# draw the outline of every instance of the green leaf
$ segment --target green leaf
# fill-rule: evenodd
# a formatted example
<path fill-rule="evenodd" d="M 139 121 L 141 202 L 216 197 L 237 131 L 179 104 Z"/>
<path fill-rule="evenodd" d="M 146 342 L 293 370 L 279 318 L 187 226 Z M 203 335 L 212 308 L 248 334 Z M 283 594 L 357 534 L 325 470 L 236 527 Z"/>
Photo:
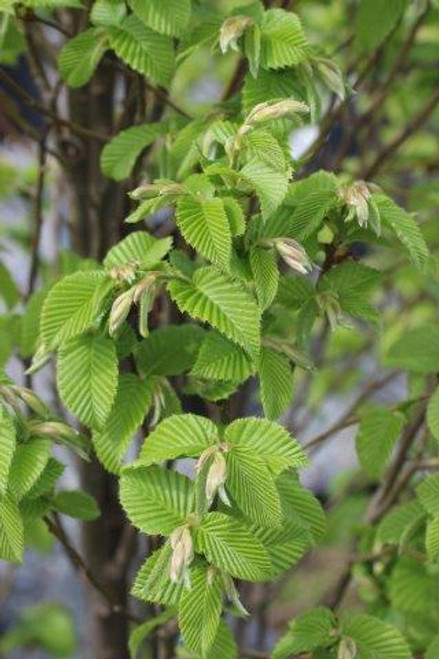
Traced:
<path fill-rule="evenodd" d="M 224 441 L 233 447 L 247 448 L 256 453 L 264 460 L 273 472 L 278 473 L 289 467 L 302 467 L 308 465 L 308 461 L 302 449 L 285 428 L 276 423 L 264 419 L 254 418 L 246 418 L 234 421 L 227 427 L 224 436 Z"/>
<path fill-rule="evenodd" d="M 93 434 L 92 440 L 97 456 L 108 471 L 118 474 L 120 468 L 120 463 L 126 452 L 133 435 L 137 431 L 148 412 L 152 398 L 152 383 L 148 380 L 141 380 L 132 374 L 120 374 L 116 397 L 110 413 L 102 430 Z"/>
<path fill-rule="evenodd" d="M 383 473 L 387 465 L 388 459 L 390 458 L 394 445 L 398 438 L 404 425 L 404 419 L 402 415 L 394 412 L 386 407 L 375 405 L 369 408 L 362 414 L 356 438 L 356 443 L 357 453 L 361 464 L 366 473 L 372 478 L 379 479 Z"/>
<path fill-rule="evenodd" d="M 439 581 L 437 577 L 433 572 L 429 574 L 427 566 L 421 563 L 415 558 L 403 557 L 396 564 L 391 574 L 387 589 L 391 605 L 394 610 L 413 616 L 424 617 L 428 615 L 432 609 L 432 607 L 436 608 L 438 599 L 437 594 L 438 593 Z"/>
<path fill-rule="evenodd" d="M 360 0 L 356 14 L 355 39 L 357 49 L 363 53 L 371 52 L 378 47 L 395 27 L 401 18 L 408 4 L 407 0 Z"/>
<path fill-rule="evenodd" d="M 213 262 L 227 268 L 230 260 L 232 240 L 230 226 L 223 202 L 221 198 L 199 199 L 187 195 L 178 202 L 176 216 L 177 223 L 185 240 L 203 256 Z"/>
<path fill-rule="evenodd" d="M 330 269 L 322 278 L 318 288 L 322 291 L 329 291 L 335 294 L 342 310 L 352 316 L 357 317 L 374 322 L 378 320 L 380 316 L 377 310 L 367 299 L 367 293 L 380 281 L 381 277 L 379 272 L 362 264 L 353 262 L 347 262 Z"/>
<path fill-rule="evenodd" d="M 22 444 L 17 444 L 11 464 L 9 474 L 9 489 L 14 498 L 18 501 L 27 493 L 36 482 L 43 471 L 49 459 L 51 448 L 51 442 L 45 439 L 35 439 Z"/>
<path fill-rule="evenodd" d="M 271 304 L 276 296 L 278 286 L 279 274 L 276 255 L 273 249 L 266 249 L 259 247 L 253 247 L 250 252 L 250 263 L 255 284 L 258 300 L 262 311 L 266 310 Z"/>
<path fill-rule="evenodd" d="M 427 410 L 427 420 L 428 426 L 432 434 L 437 441 L 439 441 L 439 386 L 433 394 L 430 399 L 428 403 Z"/>
<path fill-rule="evenodd" d="M 219 572 L 213 568 L 207 568 L 200 566 L 191 570 L 191 586 L 183 591 L 179 606 L 178 623 L 186 645 L 192 651 L 204 657 L 215 640 L 218 630 L 222 608 L 222 585 Z"/>
<path fill-rule="evenodd" d="M 207 418 L 191 414 L 182 414 L 169 417 L 160 423 L 153 432 L 148 435 L 143 444 L 139 457 L 140 462 L 146 465 L 162 462 L 184 456 L 189 457 L 197 457 L 207 448 L 215 444 L 218 440 L 218 431 L 215 425 Z"/>
<path fill-rule="evenodd" d="M 21 324 L 20 328 L 21 332 L 20 341 L 20 354 L 24 357 L 30 357 L 36 350 L 39 333 L 40 319 L 44 302 L 51 287 L 46 286 L 34 292 L 28 301 L 23 315 L 21 318 Z"/>
<path fill-rule="evenodd" d="M 243 349 L 230 341 L 217 332 L 212 331 L 208 333 L 201 346 L 195 363 L 190 374 L 196 377 L 217 380 L 229 380 L 237 382 L 242 382 L 248 378 L 253 373 L 253 369 L 250 359 Z"/>
<path fill-rule="evenodd" d="M 200 268 L 195 272 L 191 283 L 177 280 L 171 281 L 168 286 L 171 296 L 181 310 L 188 313 L 193 317 L 209 323 L 230 339 L 240 345 L 252 355 L 257 355 L 259 351 L 260 331 L 260 314 L 256 304 L 244 288 L 238 283 L 228 278 L 213 266 Z"/>
<path fill-rule="evenodd" d="M 374 195 L 374 200 L 381 218 L 384 223 L 390 226 L 409 254 L 413 262 L 419 269 L 424 270 L 428 264 L 429 258 L 429 251 L 419 226 L 411 214 L 408 213 L 389 198 L 383 195 Z"/>
<path fill-rule="evenodd" d="M 273 477 L 265 462 L 257 453 L 246 447 L 234 447 L 224 454 L 227 466 L 227 475 L 226 486 L 240 508 L 249 519 L 262 526 L 280 526 L 282 519 L 280 500 Z"/>
<path fill-rule="evenodd" d="M 184 585 L 183 580 L 177 583 L 170 581 L 170 567 L 172 554 L 173 550 L 168 540 L 161 548 L 153 553 L 143 564 L 136 576 L 131 592 L 133 596 L 145 601 L 160 603 L 169 606 L 173 606 L 179 603 L 183 591 Z"/>
<path fill-rule="evenodd" d="M 276 486 L 279 493 L 283 516 L 285 520 L 306 531 L 316 545 L 322 539 L 326 531 L 326 518 L 322 506 L 317 498 L 308 489 L 304 488 L 296 478 L 290 473 L 282 473 L 276 479 Z"/>
<path fill-rule="evenodd" d="M 436 659 L 439 655 L 439 636 L 435 636 L 437 637 L 430 643 L 426 652 L 425 657 L 424 659 Z"/>
<path fill-rule="evenodd" d="M 427 524 L 426 535 L 426 547 L 428 558 L 434 562 L 439 556 L 439 515 L 431 520 L 429 520 Z"/>
<path fill-rule="evenodd" d="M 146 0 L 129 0 L 129 4 L 132 10 L 143 23 L 155 31 L 165 35 L 176 36 L 180 36 L 183 32 L 189 20 L 191 12 L 191 0 Z"/>
<path fill-rule="evenodd" d="M 249 581 L 260 581 L 265 579 L 270 572 L 270 563 L 268 555 L 262 544 L 240 523 L 228 516 L 218 512 L 210 512 L 203 519 L 201 523 L 195 530 L 195 542 L 197 551 L 201 552 L 205 555 L 209 562 L 226 571 L 232 576 Z"/>
<path fill-rule="evenodd" d="M 60 280 L 50 291 L 44 303 L 41 317 L 40 334 L 41 340 L 47 350 L 53 349 L 63 342 L 76 336 L 92 326 L 97 318 L 102 300 L 107 292 L 101 287 L 108 276 L 102 271 L 79 271 Z"/>
<path fill-rule="evenodd" d="M 234 236 L 239 236 L 244 233 L 246 228 L 246 224 L 244 214 L 241 205 L 232 197 L 223 197 L 222 200 L 224 207 L 229 223 L 231 231 Z"/>
<path fill-rule="evenodd" d="M 220 622 L 217 635 L 213 644 L 206 656 L 206 659 L 238 659 L 238 648 L 231 631 L 227 624 L 222 619 Z"/>
<path fill-rule="evenodd" d="M 439 371 L 439 326 L 430 324 L 421 326 L 411 330 L 406 330 L 402 336 L 391 346 L 385 358 L 385 362 L 386 366 L 408 370 L 417 373 L 422 374 L 435 373 Z"/>
<path fill-rule="evenodd" d="M 139 652 L 143 643 L 151 633 L 174 617 L 176 612 L 172 609 L 168 609 L 163 611 L 159 614 L 138 626 L 130 633 L 129 642 L 130 659 L 141 659 Z"/>
<path fill-rule="evenodd" d="M 375 617 L 367 615 L 356 615 L 349 618 L 345 618 L 342 625 L 343 633 L 354 640 L 357 648 L 356 659 L 369 659 L 372 657 L 382 657 L 388 659 L 412 659 L 412 655 L 409 647 L 402 635 L 395 627 Z"/>
<path fill-rule="evenodd" d="M 197 353 L 205 335 L 204 330 L 193 324 L 171 325 L 152 331 L 149 336 L 138 345 L 136 352 L 136 363 L 140 374 L 146 377 L 153 375 L 171 376 L 178 375 L 191 369 L 197 357 Z"/>
<path fill-rule="evenodd" d="M 28 499 L 35 498 L 51 493 L 55 484 L 62 474 L 65 468 L 63 464 L 53 457 L 50 457 L 43 471 L 27 493 L 26 496 Z"/>
<path fill-rule="evenodd" d="M 67 42 L 60 52 L 59 59 L 59 70 L 64 81 L 71 87 L 80 87 L 86 84 L 94 74 L 95 70 L 107 47 L 106 35 L 100 29 L 94 28 L 90 28 L 81 32 Z"/>
<path fill-rule="evenodd" d="M 381 522 L 377 530 L 377 541 L 384 543 L 399 544 L 401 539 L 411 527 L 426 515 L 422 507 L 416 499 L 408 503 L 396 507 L 387 514 Z"/>
<path fill-rule="evenodd" d="M 0 261 L 0 295 L 3 299 L 9 309 L 13 308 L 17 303 L 20 299 L 20 293 L 15 282 L 6 266 Z"/>
<path fill-rule="evenodd" d="M 416 489 L 419 501 L 428 513 L 433 516 L 439 516 L 439 475 L 434 475 L 426 478 Z"/>
<path fill-rule="evenodd" d="M 251 185 L 259 199 L 263 218 L 266 220 L 273 214 L 282 203 L 286 195 L 288 188 L 288 183 L 291 171 L 287 169 L 281 172 L 272 166 L 263 162 L 255 158 L 251 158 L 239 173 Z"/>
<path fill-rule="evenodd" d="M 302 28 L 299 18 L 295 14 L 279 9 L 270 9 L 264 13 L 261 25 L 261 42 L 260 65 L 264 68 L 273 69 L 277 69 L 289 66 L 295 66 L 306 59 L 308 55 L 308 50 L 307 41 Z"/>
<path fill-rule="evenodd" d="M 103 173 L 107 176 L 115 180 L 120 181 L 129 177 L 137 161 L 144 149 L 152 144 L 159 136 L 164 134 L 167 126 L 165 122 L 157 122 L 133 126 L 121 131 L 106 144 L 101 152 L 100 163 Z"/>
<path fill-rule="evenodd" d="M 260 396 L 265 415 L 270 419 L 277 419 L 283 414 L 292 400 L 293 394 L 293 390 L 292 371 L 289 360 L 286 356 L 268 347 L 263 347 L 261 351 L 260 363 L 259 364 Z"/>
<path fill-rule="evenodd" d="M 15 428 L 13 422 L 6 414 L 2 406 L 0 406 L 0 490 L 0 496 L 5 494 L 7 489 L 9 473 L 16 445 L 16 437 Z"/>
<path fill-rule="evenodd" d="M 161 35 L 147 27 L 134 15 L 130 15 L 121 21 L 118 26 L 111 26 L 108 31 L 110 46 L 123 61 L 136 71 L 148 77 L 152 82 L 166 87 L 170 84 L 174 68 L 174 55 L 172 41 L 167 37 Z"/>
<path fill-rule="evenodd" d="M 96 0 L 93 4 L 90 16 L 92 23 L 99 26 L 106 26 L 117 25 L 126 15 L 126 7 L 124 3 L 119 0 Z"/>
<path fill-rule="evenodd" d="M 301 309 L 305 304 L 315 299 L 316 291 L 311 281 L 304 276 L 294 274 L 288 274 L 290 275 L 280 278 L 277 300 L 278 302 L 293 311 Z"/>
<path fill-rule="evenodd" d="M 111 340 L 99 334 L 86 334 L 66 342 L 61 349 L 58 356 L 57 383 L 60 396 L 62 401 L 70 411 L 84 424 L 97 429 L 103 426 L 110 412 L 116 395 L 118 374 L 118 364 L 115 345 Z"/>
<path fill-rule="evenodd" d="M 22 561 L 24 540 L 23 537 L 23 524 L 17 503 L 10 495 L 0 496 L 0 559 L 18 563 Z"/>
<path fill-rule="evenodd" d="M 280 527 L 252 527 L 252 531 L 264 546 L 269 556 L 271 564 L 270 579 L 275 579 L 298 562 L 310 545 L 309 536 L 305 531 L 293 524 L 287 523 Z"/>
<path fill-rule="evenodd" d="M 144 532 L 151 534 L 169 535 L 175 528 L 182 525 L 188 516 L 194 509 L 194 494 L 192 482 L 181 474 L 155 466 L 124 469 L 120 481 L 120 493 L 121 503 L 132 523 Z"/>
<path fill-rule="evenodd" d="M 291 69 L 272 71 L 260 69 L 256 78 L 248 75 L 245 77 L 242 95 L 242 109 L 245 116 L 258 104 L 276 99 L 280 99 L 290 98 L 296 96 L 298 92 L 298 87 L 294 76 L 291 76 Z"/>
<path fill-rule="evenodd" d="M 104 260 L 104 266 L 108 269 L 117 268 L 129 264 L 141 269 L 146 270 L 151 269 L 159 263 L 169 251 L 172 245 L 172 238 L 156 239 L 148 233 L 144 231 L 136 231 L 131 233 L 125 238 L 109 250 Z"/>
<path fill-rule="evenodd" d="M 276 645 L 272 655 L 272 659 L 287 659 L 291 655 L 300 654 L 314 650 L 320 647 L 326 647 L 330 645 L 332 640 L 332 633 L 336 626 L 336 621 L 333 614 L 329 609 L 322 607 L 318 607 L 298 616 L 290 623 L 289 630 L 285 636 L 281 638 Z"/>
<path fill-rule="evenodd" d="M 335 176 L 327 172 L 317 172 L 304 180 L 294 184 L 291 189 L 291 202 L 295 206 L 294 211 L 291 216 L 291 228 L 288 234 L 292 237 L 303 241 L 320 228 L 326 215 L 337 199 L 336 195 L 337 185 L 337 180 Z"/>
<path fill-rule="evenodd" d="M 97 503 L 95 499 L 84 491 L 65 490 L 57 493 L 53 501 L 55 509 L 62 513 L 71 517 L 87 521 L 91 521 L 99 517 L 100 511 Z"/>

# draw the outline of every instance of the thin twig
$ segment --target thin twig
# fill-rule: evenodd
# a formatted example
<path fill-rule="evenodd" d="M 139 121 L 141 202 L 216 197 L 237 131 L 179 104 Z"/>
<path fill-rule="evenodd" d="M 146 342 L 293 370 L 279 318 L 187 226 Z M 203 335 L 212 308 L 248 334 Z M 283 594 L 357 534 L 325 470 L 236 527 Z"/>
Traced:
<path fill-rule="evenodd" d="M 33 217 L 34 215 L 34 230 L 31 247 L 31 257 L 28 282 L 26 294 L 26 300 L 30 297 L 34 290 L 38 271 L 39 259 L 39 249 L 43 220 L 43 204 L 46 169 L 46 157 L 47 153 L 46 146 L 46 139 L 44 136 L 38 146 L 38 171 Z"/>

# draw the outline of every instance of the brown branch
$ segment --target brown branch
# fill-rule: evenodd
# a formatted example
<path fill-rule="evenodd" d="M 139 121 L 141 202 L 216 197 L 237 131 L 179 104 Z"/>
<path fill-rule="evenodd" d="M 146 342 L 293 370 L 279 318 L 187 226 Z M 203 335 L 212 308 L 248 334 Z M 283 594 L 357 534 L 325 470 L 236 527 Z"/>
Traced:
<path fill-rule="evenodd" d="M 12 79 L 4 69 L 0 69 L 0 82 L 3 82 L 11 90 L 30 108 L 41 114 L 50 118 L 56 126 L 64 126 L 68 128 L 75 134 L 81 137 L 98 141 L 104 143 L 108 142 L 109 136 L 93 131 L 60 116 L 53 110 L 39 103 L 19 85 Z"/>
<path fill-rule="evenodd" d="M 56 519 L 54 520 L 45 515 L 44 520 L 49 531 L 60 543 L 65 551 L 70 562 L 76 571 L 85 578 L 88 583 L 98 592 L 99 592 L 108 604 L 112 613 L 122 615 L 132 622 L 139 623 L 144 622 L 129 612 L 125 607 L 116 601 L 112 592 L 106 585 L 101 583 L 95 576 L 86 564 L 82 557 L 72 545 L 64 529 L 61 524 L 60 520 Z"/>
<path fill-rule="evenodd" d="M 34 290 L 38 270 L 39 258 L 39 249 L 43 220 L 43 203 L 46 168 L 46 157 L 47 153 L 46 146 L 46 138 L 44 137 L 38 145 L 38 171 L 33 217 L 34 215 L 34 231 L 31 246 L 31 257 L 27 289 L 26 294 L 26 300 L 30 297 Z"/>

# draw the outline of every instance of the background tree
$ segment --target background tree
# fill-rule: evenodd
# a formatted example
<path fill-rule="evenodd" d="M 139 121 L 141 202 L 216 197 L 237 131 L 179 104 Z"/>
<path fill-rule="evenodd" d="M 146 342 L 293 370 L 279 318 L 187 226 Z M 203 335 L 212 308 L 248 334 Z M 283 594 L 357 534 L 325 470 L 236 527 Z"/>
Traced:
<path fill-rule="evenodd" d="M 439 102 L 437 56 L 438 8 L 431 3 L 394 0 L 259 2 L 160 0 L 33 1 L 1 0 L 1 127 L 7 135 L 23 134 L 35 142 L 35 170 L 28 181 L 17 181 L 13 167 L 1 167 L 2 190 L 29 198 L 31 221 L 26 237 L 4 228 L 8 245 L 26 243 L 30 258 L 24 289 L 4 264 L 0 270 L 4 310 L 0 325 L 4 366 L 13 354 L 23 362 L 23 378 L 1 380 L 0 556 L 15 563 L 22 560 L 24 545 L 36 546 L 46 532 L 56 537 L 87 586 L 93 631 L 92 656 L 264 657 L 273 645 L 271 612 L 290 599 L 287 615 L 297 614 L 273 651 L 273 657 L 436 657 L 438 642 L 437 560 L 439 553 L 437 446 L 439 435 L 437 295 L 437 111 Z M 298 475 L 342 429 L 356 425 L 357 466 L 322 494 L 326 511 Z M 6 652 L 17 643 L 37 643 L 56 654 L 37 633 L 47 608 L 2 641 Z M 62 461 L 75 451 L 82 489 L 62 490 Z M 341 396 L 341 416 L 313 435 L 314 422 L 334 395 Z M 48 261 L 42 255 L 42 235 L 50 211 L 56 256 Z M 81 548 L 67 535 L 63 515 L 83 519 Z M 337 550 L 336 580 L 324 568 L 332 546 Z M 303 598 L 303 581 L 316 575 L 322 584 Z"/>

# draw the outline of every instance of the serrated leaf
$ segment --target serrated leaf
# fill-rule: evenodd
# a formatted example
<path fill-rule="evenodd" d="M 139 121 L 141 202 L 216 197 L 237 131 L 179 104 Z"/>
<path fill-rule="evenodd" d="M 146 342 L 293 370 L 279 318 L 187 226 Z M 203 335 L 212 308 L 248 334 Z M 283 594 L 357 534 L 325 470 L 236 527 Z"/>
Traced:
<path fill-rule="evenodd" d="M 256 78 L 248 75 L 245 78 L 242 94 L 243 113 L 247 114 L 258 104 L 269 101 L 273 99 L 279 99 L 297 97 L 300 89 L 295 77 L 291 75 L 291 70 L 282 70 L 272 71 L 260 69 Z"/>
<path fill-rule="evenodd" d="M 130 633 L 128 645 L 129 645 L 130 659 L 140 659 L 139 651 L 143 643 L 151 633 L 174 617 L 176 612 L 172 609 L 168 609 L 163 611 L 159 614 L 138 626 Z"/>
<path fill-rule="evenodd" d="M 195 530 L 195 540 L 196 550 L 203 553 L 210 563 L 226 571 L 232 576 L 250 581 L 257 581 L 264 580 L 270 572 L 270 563 L 268 555 L 262 544 L 240 523 L 228 516 L 218 512 L 211 512 L 206 514 L 201 523 Z"/>
<path fill-rule="evenodd" d="M 289 467 L 300 467 L 308 465 L 308 461 L 302 449 L 285 428 L 269 420 L 249 417 L 232 422 L 225 430 L 224 441 L 234 447 L 247 448 L 257 453 L 267 464 L 273 472 L 278 473 Z"/>
<path fill-rule="evenodd" d="M 371 52 L 381 44 L 397 24 L 404 12 L 408 4 L 407 0 L 360 0 L 357 11 L 356 18 L 355 40 L 357 48 L 360 52 L 365 53 Z"/>
<path fill-rule="evenodd" d="M 144 376 L 158 375 L 169 376 L 178 375 L 190 369 L 194 363 L 200 346 L 205 335 L 204 329 L 192 324 L 185 324 L 176 326 L 171 325 L 152 331 L 150 335 L 138 345 L 136 352 L 136 363 L 140 373 Z"/>
<path fill-rule="evenodd" d="M 277 301 L 293 311 L 298 310 L 305 306 L 308 302 L 313 301 L 316 295 L 316 291 L 312 283 L 309 279 L 301 275 L 291 274 L 280 279 L 277 297 Z"/>
<path fill-rule="evenodd" d="M 182 474 L 155 466 L 148 467 L 130 468 L 123 471 L 120 481 L 120 493 L 121 503 L 132 523 L 144 532 L 151 534 L 169 535 L 175 528 L 182 525 L 188 516 L 194 509 L 194 494 L 192 482 Z"/>
<path fill-rule="evenodd" d="M 158 122 L 133 126 L 121 131 L 106 144 L 101 152 L 100 163 L 103 173 L 107 176 L 115 180 L 120 181 L 129 177 L 137 160 L 146 147 L 150 146 L 160 135 L 164 134 L 166 127 L 165 122 Z"/>
<path fill-rule="evenodd" d="M 291 217 L 290 230 L 288 234 L 292 237 L 302 241 L 309 237 L 313 233 L 319 229 L 326 215 L 331 207 L 336 201 L 337 180 L 335 176 L 327 172 L 317 172 L 303 181 L 293 184 L 291 196 L 291 203 L 295 206 Z"/>
<path fill-rule="evenodd" d="M 217 635 L 212 646 L 206 656 L 206 659 L 238 659 L 238 647 L 231 631 L 227 624 L 222 619 L 220 622 Z"/>
<path fill-rule="evenodd" d="M 44 469 L 36 481 L 29 490 L 26 495 L 26 499 L 36 498 L 49 493 L 53 490 L 55 484 L 62 474 L 65 468 L 63 464 L 53 457 L 50 457 Z"/>
<path fill-rule="evenodd" d="M 427 420 L 428 426 L 432 434 L 437 441 L 439 441 L 439 388 L 437 388 L 431 397 L 428 403 L 427 410 Z"/>
<path fill-rule="evenodd" d="M 383 195 L 374 195 L 374 200 L 383 223 L 390 226 L 409 254 L 413 262 L 419 269 L 424 270 L 428 264 L 429 258 L 429 251 L 419 226 L 413 216 L 400 207 L 389 198 Z"/>
<path fill-rule="evenodd" d="M 336 626 L 336 621 L 334 615 L 329 609 L 322 607 L 318 607 L 296 617 L 290 624 L 289 630 L 285 636 L 281 638 L 276 645 L 272 655 L 272 659 L 286 659 L 293 654 L 299 654 L 314 650 L 320 647 L 327 647 L 331 642 L 331 633 Z"/>
<path fill-rule="evenodd" d="M 269 347 L 262 347 L 258 371 L 260 382 L 260 395 L 262 404 L 266 417 L 271 420 L 278 419 L 285 411 L 292 400 L 293 394 L 293 390 L 292 371 L 289 360 L 286 356 Z"/>
<path fill-rule="evenodd" d="M 439 582 L 437 575 L 428 573 L 426 565 L 421 563 L 416 559 L 407 557 L 403 557 L 398 561 L 391 574 L 388 584 L 388 593 L 392 608 L 397 611 L 412 615 L 423 617 L 431 611 L 432 607 L 436 608 L 438 599 L 437 597 Z"/>
<path fill-rule="evenodd" d="M 195 363 L 190 374 L 196 377 L 217 380 L 230 380 L 236 382 L 242 382 L 252 375 L 253 369 L 250 359 L 243 349 L 216 332 L 213 331 L 208 333 L 201 346 Z"/>
<path fill-rule="evenodd" d="M 0 559 L 18 563 L 22 561 L 24 540 L 23 535 L 23 523 L 18 506 L 14 499 L 8 494 L 0 496 Z"/>
<path fill-rule="evenodd" d="M 172 548 L 168 540 L 163 546 L 148 557 L 141 567 L 136 576 L 131 592 L 133 596 L 145 601 L 155 602 L 169 606 L 178 604 L 184 588 L 184 584 L 182 580 L 177 583 L 170 581 L 170 568 L 172 553 Z"/>
<path fill-rule="evenodd" d="M 373 478 L 379 479 L 385 469 L 392 452 L 394 445 L 397 440 L 404 425 L 404 420 L 403 416 L 383 406 L 372 406 L 362 414 L 356 438 L 356 446 L 358 457 L 363 468 L 368 475 Z"/>
<path fill-rule="evenodd" d="M 269 556 L 271 564 L 270 579 L 275 579 L 298 562 L 302 557 L 310 545 L 309 536 L 304 530 L 291 523 L 285 523 L 280 527 L 262 527 L 258 526 L 252 527 L 252 531 L 264 546 Z"/>
<path fill-rule="evenodd" d="M 264 68 L 273 69 L 277 69 L 289 66 L 295 66 L 307 58 L 308 54 L 308 50 L 307 41 L 300 22 L 299 18 L 294 14 L 281 9 L 271 9 L 264 12 L 261 24 L 261 42 L 260 65 Z"/>
<path fill-rule="evenodd" d="M 194 274 L 192 283 L 177 280 L 171 281 L 168 286 L 171 296 L 177 304 L 181 311 L 189 313 L 192 317 L 207 322 L 248 351 L 253 355 L 257 355 L 259 351 L 260 314 L 256 304 L 244 288 L 238 283 L 228 278 L 213 266 L 198 269 Z"/>
<path fill-rule="evenodd" d="M 409 646 L 399 631 L 391 625 L 375 617 L 367 615 L 356 615 L 349 618 L 345 618 L 342 625 L 343 633 L 354 640 L 357 648 L 356 659 L 369 659 L 374 656 L 389 659 L 413 659 Z"/>
<path fill-rule="evenodd" d="M 102 299 L 105 295 L 96 295 L 99 291 L 107 276 L 103 271 L 97 270 L 95 271 L 79 271 L 62 279 L 51 289 L 44 302 L 41 318 L 40 337 L 47 350 L 56 348 L 59 344 L 80 334 L 93 325 L 99 312 Z"/>
<path fill-rule="evenodd" d="M 9 309 L 13 308 L 20 299 L 20 293 L 15 282 L 6 266 L 0 261 L 0 295 L 3 299 Z"/>
<path fill-rule="evenodd" d="M 86 84 L 91 78 L 105 51 L 107 42 L 105 33 L 96 28 L 90 28 L 81 32 L 67 42 L 60 52 L 58 64 L 61 75 L 65 82 L 71 87 L 80 87 Z"/>
<path fill-rule="evenodd" d="M 118 364 L 115 346 L 111 340 L 100 334 L 86 334 L 68 341 L 64 344 L 59 353 L 57 367 L 57 381 L 59 393 L 62 401 L 70 411 L 84 424 L 93 428 L 98 429 L 103 426 L 109 414 L 116 395 L 118 374 Z"/>
<path fill-rule="evenodd" d="M 100 511 L 96 501 L 94 498 L 85 492 L 72 490 L 64 490 L 57 493 L 53 500 L 53 504 L 56 510 L 65 515 L 85 521 L 91 521 L 99 517 Z"/>
<path fill-rule="evenodd" d="M 249 519 L 262 526 L 280 526 L 282 519 L 280 500 L 273 477 L 265 462 L 257 453 L 246 447 L 234 447 L 224 454 L 227 466 L 227 474 L 226 487 L 233 497 L 239 507 Z"/>
<path fill-rule="evenodd" d="M 174 68 L 174 55 L 172 43 L 168 37 L 161 35 L 147 27 L 134 15 L 129 15 L 117 26 L 111 26 L 108 30 L 108 34 L 110 46 L 123 61 L 136 71 L 146 76 L 157 84 L 167 87 L 171 80 Z"/>
<path fill-rule="evenodd" d="M 426 531 L 426 547 L 428 558 L 433 561 L 439 557 L 439 516 L 428 521 Z"/>
<path fill-rule="evenodd" d="M 204 199 L 197 199 L 190 196 L 185 196 L 177 204 L 176 220 L 185 240 L 203 256 L 216 264 L 228 267 L 230 258 L 232 241 L 230 227 L 223 203 L 220 198 Z"/>
<path fill-rule="evenodd" d="M 50 288 L 48 285 L 34 292 L 27 302 L 26 308 L 21 319 L 20 329 L 21 333 L 20 340 L 20 354 L 24 357 L 29 357 L 35 352 L 39 333 L 40 319 L 44 302 Z"/>
<path fill-rule="evenodd" d="M 148 233 L 144 231 L 136 231 L 131 233 L 125 238 L 109 250 L 104 260 L 104 266 L 108 269 L 117 268 L 127 264 L 131 264 L 139 268 L 146 270 L 150 269 L 157 265 L 171 249 L 172 243 L 172 238 L 156 239 Z"/>
<path fill-rule="evenodd" d="M 430 515 L 439 516 L 439 475 L 435 475 L 425 478 L 424 480 L 416 489 L 418 498 L 421 504 Z"/>
<path fill-rule="evenodd" d="M 117 25 L 126 15 L 126 7 L 124 3 L 119 0 L 95 0 L 92 7 L 90 17 L 93 24 L 100 26 L 106 26 Z"/>
<path fill-rule="evenodd" d="M 215 425 L 207 418 L 191 414 L 182 414 L 169 417 L 160 423 L 153 432 L 148 435 L 143 444 L 139 457 L 140 462 L 146 465 L 163 462 L 183 456 L 190 457 L 197 457 L 207 448 L 215 444 L 218 439 L 218 431 Z"/>
<path fill-rule="evenodd" d="M 191 0 L 146 0 L 129 0 L 129 4 L 132 10 L 143 23 L 152 29 L 162 34 L 173 36 L 178 36 L 182 34 L 189 20 L 191 12 Z"/>
<path fill-rule="evenodd" d="M 286 195 L 288 188 L 288 183 L 291 171 L 287 169 L 282 172 L 267 164 L 257 159 L 251 158 L 238 173 L 251 185 L 259 199 L 261 207 L 262 215 L 266 221 L 282 203 Z"/>
<path fill-rule="evenodd" d="M 283 516 L 285 520 L 307 531 L 315 544 L 319 542 L 325 534 L 326 528 L 326 519 L 324 511 L 321 504 L 311 491 L 303 487 L 297 479 L 291 473 L 282 473 L 276 479 L 276 486 L 279 493 Z"/>
<path fill-rule="evenodd" d="M 97 456 L 108 471 L 118 474 L 120 468 L 120 463 L 126 452 L 134 433 L 138 430 L 150 407 L 152 398 L 152 383 L 148 381 L 142 381 L 132 374 L 120 374 L 116 397 L 110 413 L 102 430 L 93 434 L 92 440 Z"/>
<path fill-rule="evenodd" d="M 379 314 L 375 307 L 369 302 L 366 296 L 370 289 L 374 287 L 380 281 L 381 277 L 379 272 L 360 263 L 347 262 L 330 269 L 324 276 L 319 283 L 319 290 L 326 291 L 330 291 L 335 294 L 342 310 L 352 316 L 357 317 L 374 322 L 379 319 Z"/>
<path fill-rule="evenodd" d="M 37 439 L 21 444 L 17 445 L 10 467 L 9 476 L 9 489 L 15 500 L 20 501 L 36 482 L 43 471 L 49 459 L 51 447 L 50 441 L 45 439 Z"/>
<path fill-rule="evenodd" d="M 389 512 L 380 523 L 377 532 L 377 540 L 382 543 L 386 543 L 399 544 L 400 540 L 405 534 L 406 530 L 419 520 L 425 517 L 425 513 L 418 501 L 414 500 L 409 503 L 398 506 Z"/>
<path fill-rule="evenodd" d="M 276 255 L 273 249 L 265 249 L 261 247 L 253 247 L 250 252 L 250 263 L 257 293 L 259 304 L 263 311 L 267 309 L 271 304 L 276 296 L 278 287 L 279 274 Z"/>
<path fill-rule="evenodd" d="M 7 488 L 9 472 L 13 457 L 16 445 L 16 434 L 14 425 L 11 419 L 6 414 L 2 406 L 0 406 L 0 488 L 0 496 L 5 494 Z"/>
<path fill-rule="evenodd" d="M 192 651 L 204 657 L 215 640 L 218 630 L 222 608 L 222 586 L 219 572 L 213 569 L 200 566 L 191 570 L 191 582 L 190 587 L 185 589 L 182 594 L 179 606 L 178 623 L 186 645 Z"/>
<path fill-rule="evenodd" d="M 391 367 L 405 369 L 421 374 L 435 373 L 439 371 L 439 326 L 430 324 L 421 326 L 411 330 L 406 330 L 402 336 L 390 347 L 385 358 L 385 365 Z"/>
<path fill-rule="evenodd" d="M 245 156 L 250 158 L 254 158 L 263 162 L 269 166 L 281 172 L 285 172 L 290 162 L 287 163 L 285 154 L 277 139 L 267 130 L 261 129 L 248 132 L 244 136 L 242 149 Z"/>
<path fill-rule="evenodd" d="M 246 226 L 244 214 L 241 205 L 232 197 L 223 197 L 222 200 L 224 207 L 229 223 L 231 232 L 233 236 L 240 236 L 245 232 Z"/>

